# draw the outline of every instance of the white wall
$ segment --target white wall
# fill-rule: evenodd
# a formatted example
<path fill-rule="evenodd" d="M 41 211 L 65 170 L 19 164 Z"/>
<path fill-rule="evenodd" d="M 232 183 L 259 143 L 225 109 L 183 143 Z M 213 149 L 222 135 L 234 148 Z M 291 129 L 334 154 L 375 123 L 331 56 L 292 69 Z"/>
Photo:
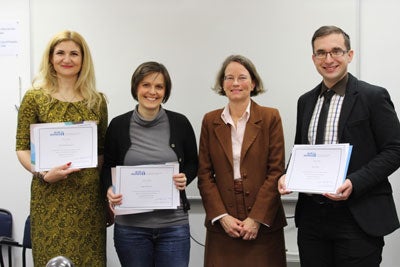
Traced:
<path fill-rule="evenodd" d="M 344 28 L 354 37 L 357 33 L 356 0 L 337 0 L 333 6 L 330 0 L 310 0 L 303 2 L 292 0 L 250 0 L 245 3 L 241 0 L 221 1 L 205 0 L 201 1 L 173 0 L 163 1 L 157 0 L 139 1 L 79 0 L 63 1 L 41 0 L 31 0 L 32 60 L 35 74 L 39 65 L 44 48 L 51 36 L 62 29 L 72 29 L 81 33 L 89 43 L 94 59 L 98 86 L 109 98 L 109 114 L 111 118 L 132 108 L 136 104 L 130 96 L 130 81 L 132 73 L 139 64 L 145 61 L 154 60 L 164 63 L 172 76 L 173 86 L 171 98 L 165 107 L 187 114 L 199 136 L 202 116 L 208 111 L 225 106 L 226 98 L 215 94 L 211 89 L 217 71 L 225 58 L 232 53 L 240 53 L 250 58 L 256 65 L 269 91 L 253 99 L 261 104 L 276 107 L 280 109 L 284 125 L 288 152 L 293 142 L 296 102 L 299 95 L 315 85 L 321 79 L 312 65 L 310 39 L 315 29 L 324 24 L 335 24 Z M 189 192 L 194 195 L 199 195 L 196 189 Z M 351 65 L 352 70 L 356 69 L 355 65 Z M 353 45 L 357 49 L 357 40 Z"/>
<path fill-rule="evenodd" d="M 400 25 L 400 19 L 398 15 L 400 8 L 400 2 L 395 0 L 385 0 L 381 1 L 367 0 L 362 0 L 360 3 L 361 24 L 360 55 L 361 62 L 360 67 L 360 77 L 368 82 L 380 85 L 388 89 L 395 106 L 398 114 L 400 114 L 400 71 L 398 63 L 400 60 L 400 53 L 398 53 L 400 46 L 400 37 L 397 33 L 397 30 Z M 400 258 L 399 252 L 400 238 L 400 231 L 398 230 L 385 238 L 386 245 L 384 249 L 382 266 L 399 266 Z M 398 209 L 398 213 L 400 213 L 400 172 L 399 170 L 391 176 L 390 180 L 393 188 L 395 201 Z"/>
<path fill-rule="evenodd" d="M 30 82 L 30 41 L 29 0 L 0 0 L 0 25 L 3 26 L 10 22 L 16 25 L 15 29 L 17 44 L 15 55 L 0 55 L 0 88 L 1 92 L 0 103 L 0 112 L 2 126 L 0 128 L 0 168 L 1 172 L 0 181 L 0 207 L 10 210 L 14 216 L 14 236 L 16 240 L 22 241 L 23 230 L 26 217 L 29 213 L 30 186 L 26 171 L 23 170 L 16 157 L 15 150 L 15 136 L 17 115 L 17 111 L 15 106 L 19 104 L 20 98 L 25 88 L 29 86 Z M 14 249 L 13 252 L 16 258 L 13 263 L 17 266 L 21 265 L 20 255 L 22 253 L 20 249 Z M 2 27 L 0 30 L 0 40 L 3 40 L 5 32 Z"/>
<path fill-rule="evenodd" d="M 256 65 L 268 89 L 267 93 L 253 98 L 260 104 L 279 108 L 283 120 L 287 155 L 293 145 L 297 97 L 314 86 L 321 80 L 312 63 L 310 39 L 314 31 L 321 25 L 332 24 L 340 26 L 350 34 L 356 57 L 350 67 L 351 72 L 362 79 L 388 87 L 396 106 L 400 107 L 400 98 L 398 90 L 400 79 L 395 65 L 400 57 L 395 49 L 399 47 L 400 38 L 394 34 L 400 23 L 394 10 L 399 10 L 400 4 L 395 0 L 374 1 L 370 0 L 309 0 L 305 1 L 287 0 L 251 0 L 247 1 L 231 0 L 222 1 L 166 0 L 129 1 L 117 0 L 56 1 L 52 0 L 0 0 L 0 20 L 9 13 L 5 8 L 21 3 L 30 10 L 30 27 L 31 37 L 30 62 L 24 66 L 32 66 L 31 73 L 36 73 L 45 46 L 52 35 L 64 29 L 76 30 L 85 37 L 91 49 L 95 64 L 98 88 L 109 97 L 109 119 L 132 108 L 135 104 L 130 95 L 130 78 L 135 68 L 144 61 L 155 60 L 164 63 L 169 70 L 173 81 L 172 95 L 166 107 L 187 115 L 199 136 L 201 119 L 205 112 L 225 105 L 227 99 L 217 95 L 211 90 L 217 70 L 225 57 L 233 53 L 240 53 L 250 58 Z M 16 239 L 21 241 L 24 220 L 29 210 L 30 175 L 18 164 L 14 151 L 16 119 L 16 113 L 13 107 L 18 92 L 12 88 L 12 94 L 5 93 L 0 100 L 0 107 L 4 125 L 1 137 L 6 141 L 1 143 L 3 176 L 0 188 L 0 205 L 13 211 L 15 218 L 14 226 Z M 199 201 L 194 201 L 191 217 L 192 235 L 204 244 L 203 212 Z M 394 248 L 400 244 L 398 231 L 387 238 L 382 267 L 394 266 L 400 259 Z M 191 267 L 202 266 L 203 248 L 192 242 Z M 296 253 L 295 230 L 290 219 L 286 229 L 288 250 Z M 109 266 L 119 266 L 113 245 L 111 227 L 108 246 Z M 399 204 L 399 174 L 395 173 L 392 178 L 396 200 Z M 189 191 L 190 196 L 199 197 L 195 183 Z M 289 216 L 293 205 L 285 205 Z M 31 79 L 25 70 L 24 78 Z M 2 57 L 0 66 L 6 66 Z"/>

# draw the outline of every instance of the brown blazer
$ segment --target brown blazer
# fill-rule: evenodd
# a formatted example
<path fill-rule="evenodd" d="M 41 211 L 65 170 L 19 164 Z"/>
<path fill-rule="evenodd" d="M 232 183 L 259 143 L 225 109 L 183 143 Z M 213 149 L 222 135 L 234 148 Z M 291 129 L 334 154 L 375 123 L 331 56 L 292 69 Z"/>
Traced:
<path fill-rule="evenodd" d="M 277 181 L 284 171 L 284 139 L 281 119 L 277 109 L 262 107 L 251 100 L 250 116 L 246 126 L 242 147 L 240 168 L 245 196 L 245 207 L 247 207 L 247 216 L 263 224 L 269 225 L 269 228 L 264 226 L 260 228 L 259 234 L 283 228 L 287 224 L 279 193 L 277 189 Z M 205 224 L 209 231 L 224 232 L 219 223 L 211 224 L 211 220 L 222 214 L 227 213 L 237 218 L 236 206 L 234 192 L 233 162 L 232 155 L 231 130 L 230 126 L 225 124 L 221 118 L 222 108 L 208 113 L 203 118 L 200 141 L 199 154 L 198 186 L 206 213 Z"/>

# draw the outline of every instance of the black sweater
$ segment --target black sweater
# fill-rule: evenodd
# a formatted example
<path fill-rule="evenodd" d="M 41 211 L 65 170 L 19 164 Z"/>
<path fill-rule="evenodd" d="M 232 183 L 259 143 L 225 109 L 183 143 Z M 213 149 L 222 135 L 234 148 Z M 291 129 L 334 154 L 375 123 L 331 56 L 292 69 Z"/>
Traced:
<path fill-rule="evenodd" d="M 165 110 L 170 124 L 170 138 L 169 142 L 170 146 L 177 155 L 181 173 L 185 173 L 187 180 L 187 185 L 191 183 L 197 175 L 198 163 L 198 157 L 196 139 L 193 129 L 188 119 L 183 115 L 169 110 Z M 106 195 L 108 188 L 112 186 L 111 173 L 111 168 L 117 166 L 123 166 L 125 156 L 131 145 L 129 133 L 130 122 L 133 110 L 112 119 L 106 133 L 104 152 L 104 162 L 102 168 L 101 177 L 104 195 Z M 190 205 L 187 199 L 184 189 L 180 194 L 184 210 L 186 211 L 190 209 Z"/>

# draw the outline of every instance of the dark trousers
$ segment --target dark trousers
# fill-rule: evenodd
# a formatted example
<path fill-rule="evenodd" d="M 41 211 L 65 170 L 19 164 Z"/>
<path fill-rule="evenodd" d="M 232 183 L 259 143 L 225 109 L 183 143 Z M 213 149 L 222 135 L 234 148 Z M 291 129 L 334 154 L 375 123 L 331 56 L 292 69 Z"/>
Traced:
<path fill-rule="evenodd" d="M 301 216 L 298 225 L 298 245 L 299 249 L 301 266 L 306 267 L 378 267 L 382 259 L 381 256 L 384 244 L 383 237 L 376 237 L 370 236 L 363 232 L 353 218 L 346 204 L 342 205 L 337 205 L 330 203 L 320 204 L 314 201 L 312 197 L 307 197 L 301 212 Z"/>

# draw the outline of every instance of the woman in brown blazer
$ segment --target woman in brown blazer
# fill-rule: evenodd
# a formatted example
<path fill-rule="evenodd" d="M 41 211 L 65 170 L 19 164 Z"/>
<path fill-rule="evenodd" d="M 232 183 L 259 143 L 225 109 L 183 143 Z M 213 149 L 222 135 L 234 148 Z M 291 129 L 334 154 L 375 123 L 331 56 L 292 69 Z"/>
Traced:
<path fill-rule="evenodd" d="M 251 61 L 241 55 L 231 55 L 224 61 L 218 74 L 214 88 L 216 92 L 227 97 L 229 101 L 225 108 L 212 111 L 206 114 L 203 119 L 201 131 L 199 155 L 198 185 L 206 213 L 205 225 L 207 229 L 204 266 L 258 266 L 279 267 L 286 266 L 285 248 L 283 228 L 286 224 L 284 212 L 277 186 L 277 181 L 284 169 L 284 138 L 281 120 L 278 110 L 260 106 L 252 100 L 250 96 L 255 96 L 265 91 L 260 77 Z"/>

